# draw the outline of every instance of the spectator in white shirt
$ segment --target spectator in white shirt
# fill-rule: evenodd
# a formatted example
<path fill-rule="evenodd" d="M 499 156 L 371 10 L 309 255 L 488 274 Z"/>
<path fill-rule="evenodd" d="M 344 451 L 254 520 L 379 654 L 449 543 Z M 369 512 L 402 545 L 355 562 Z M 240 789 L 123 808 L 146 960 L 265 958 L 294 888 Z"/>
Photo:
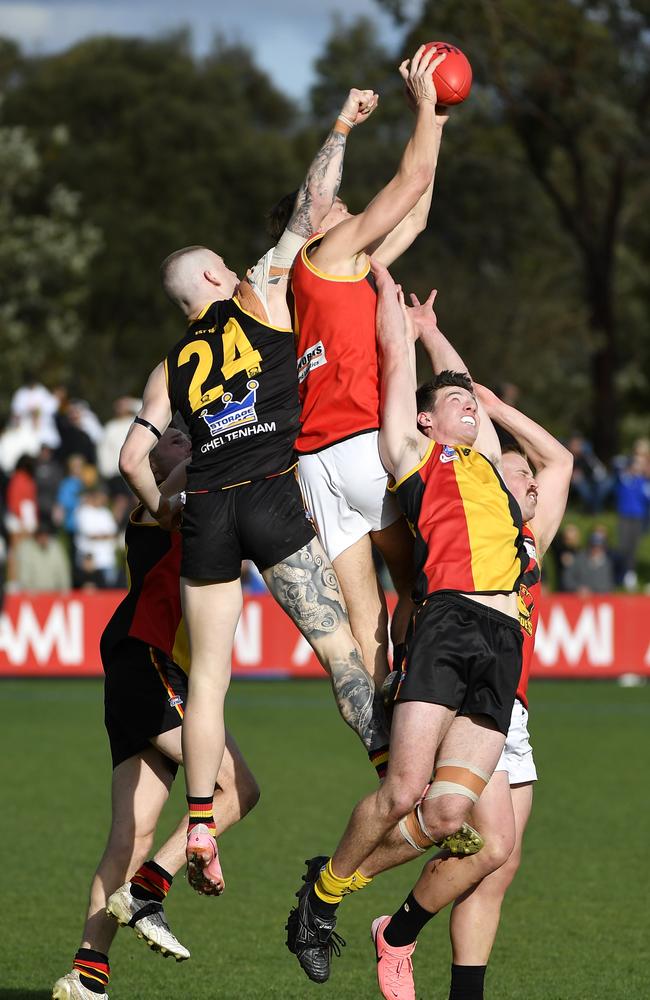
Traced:
<path fill-rule="evenodd" d="M 75 545 L 78 567 L 84 563 L 85 557 L 90 556 L 94 567 L 107 587 L 113 586 L 117 578 L 116 548 L 118 527 L 114 517 L 107 505 L 107 496 L 101 489 L 93 489 L 84 494 L 76 515 L 76 530 Z"/>

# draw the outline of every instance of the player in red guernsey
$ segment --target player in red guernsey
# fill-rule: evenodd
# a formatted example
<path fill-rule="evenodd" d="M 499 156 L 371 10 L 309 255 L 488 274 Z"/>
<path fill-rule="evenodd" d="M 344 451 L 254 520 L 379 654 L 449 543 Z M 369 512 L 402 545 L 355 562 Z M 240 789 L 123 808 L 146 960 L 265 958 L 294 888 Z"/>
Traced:
<path fill-rule="evenodd" d="M 376 296 L 369 263 L 369 252 L 388 265 L 406 250 L 426 224 L 445 116 L 436 112 L 436 94 L 431 72 L 438 62 L 419 48 L 410 63 L 399 67 L 416 113 L 415 126 L 395 176 L 358 216 L 351 216 L 339 200 L 321 225 L 322 233 L 312 238 L 297 256 L 293 273 L 301 414 L 301 429 L 296 443 L 301 487 L 307 509 L 314 519 L 321 540 L 337 572 L 349 610 L 352 631 L 361 646 L 364 662 L 378 684 L 387 675 L 388 618 L 385 599 L 374 569 L 371 542 L 382 552 L 400 597 L 393 617 L 392 634 L 394 644 L 402 643 L 411 610 L 411 538 L 395 498 L 386 492 L 387 476 L 378 453 L 379 389 L 375 323 Z"/>

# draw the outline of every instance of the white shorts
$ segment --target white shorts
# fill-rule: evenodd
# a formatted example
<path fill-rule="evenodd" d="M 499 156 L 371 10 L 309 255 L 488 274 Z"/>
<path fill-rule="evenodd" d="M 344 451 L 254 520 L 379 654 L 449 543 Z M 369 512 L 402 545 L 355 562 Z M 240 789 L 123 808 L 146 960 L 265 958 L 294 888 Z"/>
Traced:
<path fill-rule="evenodd" d="M 402 516 L 396 497 L 387 491 L 388 475 L 381 462 L 378 447 L 378 431 L 373 431 L 356 435 L 313 454 L 300 455 L 298 468 L 300 484 L 307 512 L 313 519 L 322 544 L 331 561 L 369 532 L 386 528 Z"/>
<path fill-rule="evenodd" d="M 510 724 L 502 754 L 496 766 L 495 771 L 507 771 L 510 785 L 533 782 L 537 780 L 537 774 L 527 726 L 528 718 L 528 712 L 519 699 L 515 699 Z"/>

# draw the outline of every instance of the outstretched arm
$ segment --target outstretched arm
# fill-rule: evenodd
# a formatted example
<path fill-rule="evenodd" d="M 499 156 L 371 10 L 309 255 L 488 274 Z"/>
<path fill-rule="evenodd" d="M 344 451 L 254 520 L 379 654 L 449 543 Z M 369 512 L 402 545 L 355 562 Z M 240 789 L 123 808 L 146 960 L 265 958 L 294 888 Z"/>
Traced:
<path fill-rule="evenodd" d="M 426 450 L 426 440 L 417 430 L 415 342 L 415 333 L 404 304 L 402 293 L 384 266 L 373 260 L 372 265 L 378 293 L 376 319 L 381 381 L 380 392 L 380 422 L 379 445 L 382 462 L 397 481 L 415 466 Z"/>
<path fill-rule="evenodd" d="M 428 188 L 408 215 L 383 239 L 372 248 L 366 248 L 373 258 L 388 266 L 408 249 L 420 233 L 426 228 L 432 200 L 435 177 L 443 130 L 448 118 L 447 110 L 440 105 L 436 110 L 436 129 L 434 151 L 434 173 Z M 400 67 L 400 73 L 405 81 L 409 78 L 405 62 Z M 417 109 L 406 86 L 407 99 L 413 111 Z"/>
<path fill-rule="evenodd" d="M 502 401 L 493 392 L 475 383 L 475 390 L 485 412 L 497 423 L 513 436 L 535 468 L 535 476 L 539 489 L 534 524 L 538 550 L 541 557 L 547 551 L 560 525 L 566 509 L 573 465 L 573 456 L 564 446 L 541 426 L 518 410 Z"/>
<path fill-rule="evenodd" d="M 438 327 L 436 314 L 433 309 L 436 293 L 432 292 L 426 302 L 421 304 L 415 295 L 410 295 L 413 306 L 412 315 L 416 331 L 429 357 L 435 375 L 447 370 L 461 373 L 470 374 L 462 358 Z M 477 396 L 479 424 L 479 431 L 473 447 L 491 460 L 499 468 L 501 463 L 501 449 L 498 436 L 490 418 Z"/>
<path fill-rule="evenodd" d="M 347 273 L 356 256 L 385 237 L 412 211 L 432 183 L 439 144 L 438 133 L 441 128 L 435 113 L 437 97 L 432 71 L 444 59 L 444 54 L 433 59 L 435 49 L 425 53 L 422 45 L 411 60 L 407 84 L 417 105 L 415 129 L 405 149 L 397 172 L 390 182 L 384 187 L 361 214 L 345 220 L 327 232 L 312 256 L 318 267 L 331 273 Z"/>
<path fill-rule="evenodd" d="M 149 461 L 149 455 L 159 439 L 153 431 L 139 423 L 134 422 L 130 428 L 120 453 L 119 464 L 120 471 L 126 482 L 157 521 L 164 527 L 170 528 L 174 513 L 168 499 L 162 495 L 156 482 Z M 167 389 L 164 364 L 160 363 L 154 370 L 148 379 L 143 398 L 143 405 L 138 417 L 152 425 L 161 435 L 171 423 L 172 414 Z"/>
<path fill-rule="evenodd" d="M 312 162 L 297 195 L 294 208 L 286 229 L 306 240 L 319 229 L 320 224 L 331 208 L 340 187 L 347 137 L 353 127 L 365 121 L 377 107 L 379 97 L 371 90 L 361 90 L 352 88 L 333 127 Z"/>

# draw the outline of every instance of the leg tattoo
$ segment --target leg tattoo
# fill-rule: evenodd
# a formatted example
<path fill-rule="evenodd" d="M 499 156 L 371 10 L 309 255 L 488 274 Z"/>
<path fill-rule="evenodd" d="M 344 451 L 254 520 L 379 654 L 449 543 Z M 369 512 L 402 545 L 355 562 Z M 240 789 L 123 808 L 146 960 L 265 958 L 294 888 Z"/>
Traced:
<path fill-rule="evenodd" d="M 372 678 L 367 674 L 358 652 L 354 648 L 345 660 L 334 659 L 330 664 L 332 686 L 340 713 L 345 722 L 358 734 L 368 752 L 386 747 L 389 741 L 389 734 L 383 700 L 376 692 Z"/>
<path fill-rule="evenodd" d="M 264 573 L 265 580 L 274 597 L 292 619 L 313 648 L 321 663 L 331 676 L 332 685 L 339 710 L 345 722 L 358 733 L 367 750 L 377 749 L 388 744 L 388 730 L 382 698 L 376 694 L 373 681 L 366 671 L 358 651 L 352 642 L 348 616 L 337 576 L 319 542 L 313 541 Z M 324 652 L 322 639 L 332 636 L 339 632 L 341 646 L 331 653 Z"/>

